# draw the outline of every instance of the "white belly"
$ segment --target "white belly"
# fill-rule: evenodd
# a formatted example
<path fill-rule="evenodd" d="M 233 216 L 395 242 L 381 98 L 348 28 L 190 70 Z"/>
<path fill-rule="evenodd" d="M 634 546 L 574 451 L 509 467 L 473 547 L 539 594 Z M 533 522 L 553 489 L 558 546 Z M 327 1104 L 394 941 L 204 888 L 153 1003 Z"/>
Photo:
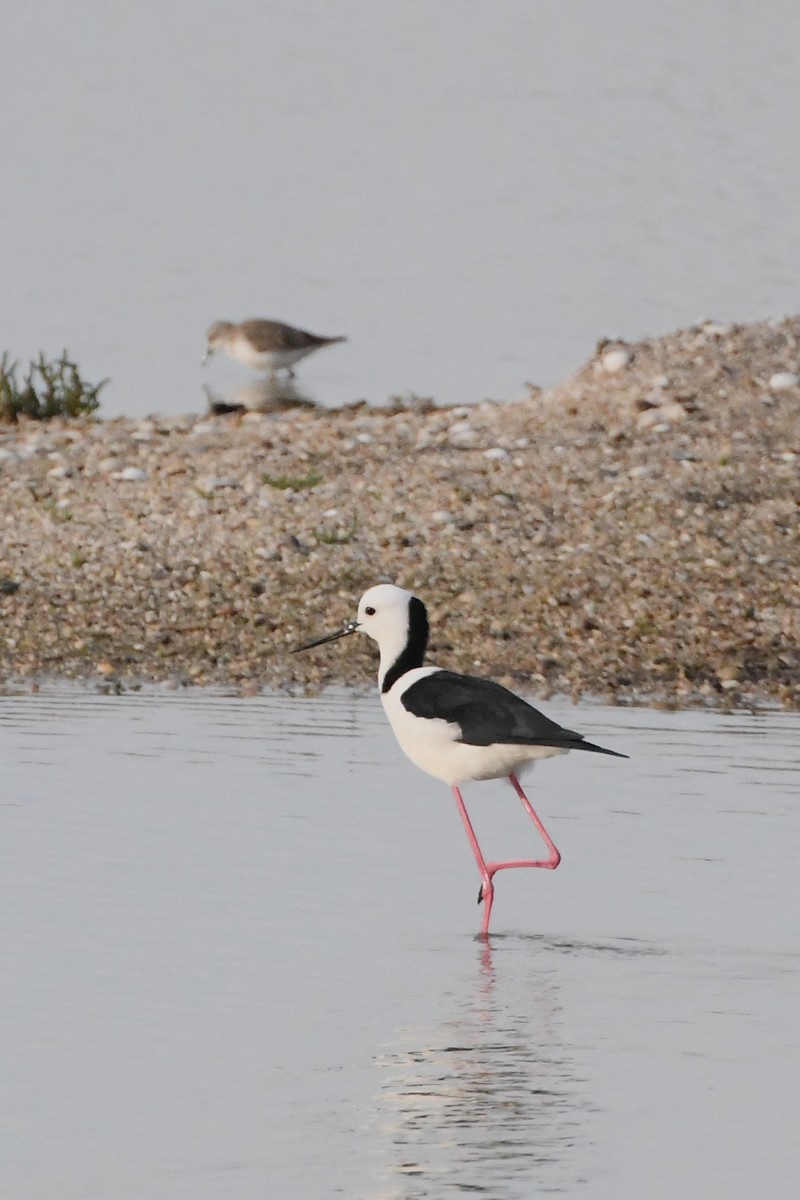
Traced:
<path fill-rule="evenodd" d="M 240 335 L 235 340 L 230 347 L 229 352 L 234 359 L 253 369 L 266 369 L 272 371 L 280 370 L 288 368 L 311 352 L 314 347 L 285 350 L 263 351 L 256 350 L 246 338 Z"/>
<path fill-rule="evenodd" d="M 452 786 L 472 780 L 483 780 L 503 777 L 536 760 L 568 752 L 554 747 L 499 744 L 484 746 L 468 745 L 458 741 L 460 730 L 458 725 L 442 720 L 415 717 L 403 707 L 397 684 L 389 693 L 381 694 L 383 706 L 401 749 L 418 768 Z M 408 672 L 398 684 L 402 691 L 416 681 L 432 673 L 437 669 L 424 667 Z"/>

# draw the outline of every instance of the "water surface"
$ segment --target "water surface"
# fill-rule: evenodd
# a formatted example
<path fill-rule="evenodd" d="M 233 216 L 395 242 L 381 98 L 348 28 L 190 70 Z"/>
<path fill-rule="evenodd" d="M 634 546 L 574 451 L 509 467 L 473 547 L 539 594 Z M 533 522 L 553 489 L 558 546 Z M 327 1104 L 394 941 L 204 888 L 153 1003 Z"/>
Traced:
<path fill-rule="evenodd" d="M 414 392 L 451 404 L 519 396 L 526 382 L 553 383 L 586 359 L 600 336 L 655 336 L 703 317 L 742 321 L 797 311 L 800 172 L 796 50 L 800 37 L 800 5 L 787 0 L 763 8 L 730 0 L 589 3 L 546 0 L 370 0 L 295 0 L 289 5 L 201 0 L 114 5 L 88 0 L 77 6 L 35 0 L 5 13 L 0 250 L 8 286 L 0 294 L 2 347 L 20 358 L 68 346 L 92 381 L 111 375 L 102 408 L 109 415 L 203 410 L 202 335 L 212 319 L 269 316 L 352 340 L 300 364 L 299 383 L 310 397 L 328 405 Z M 217 394 L 249 375 L 220 361 L 205 376 Z"/>
<path fill-rule="evenodd" d="M 312 701 L 271 694 L 247 701 L 204 691 L 103 697 L 77 688 L 51 687 L 36 695 L 0 696 L 2 1038 L 0 1195 L 28 1200 L 249 1199 L 256 1195 L 299 1195 L 309 1200 L 442 1197 L 467 1192 L 521 1200 L 547 1193 L 615 1200 L 701 1195 L 707 1200 L 796 1195 L 799 1070 L 798 717 L 782 713 L 730 716 L 549 704 L 546 711 L 603 743 L 632 754 L 629 763 L 576 754 L 542 764 L 529 776 L 530 792 L 564 856 L 560 871 L 500 875 L 489 946 L 480 943 L 476 869 L 447 788 L 415 771 L 395 747 L 376 698 L 333 693 Z M 465 792 L 480 836 L 491 854 L 529 853 L 536 838 L 509 787 L 491 782 Z"/>

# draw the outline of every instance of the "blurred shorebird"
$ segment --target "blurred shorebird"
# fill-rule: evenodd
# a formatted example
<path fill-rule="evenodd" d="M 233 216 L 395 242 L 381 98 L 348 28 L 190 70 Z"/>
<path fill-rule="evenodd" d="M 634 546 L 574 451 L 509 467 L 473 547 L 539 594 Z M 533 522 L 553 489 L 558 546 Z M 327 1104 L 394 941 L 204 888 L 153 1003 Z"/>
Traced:
<path fill-rule="evenodd" d="M 342 336 L 327 337 L 316 335 L 280 322 L 258 318 L 246 320 L 238 324 L 227 321 L 215 321 L 207 331 L 207 348 L 203 364 L 218 350 L 222 350 L 235 360 L 251 368 L 268 371 L 273 375 L 279 371 L 286 371 L 290 378 L 294 377 L 293 365 L 300 360 L 323 347 L 348 340 Z"/>

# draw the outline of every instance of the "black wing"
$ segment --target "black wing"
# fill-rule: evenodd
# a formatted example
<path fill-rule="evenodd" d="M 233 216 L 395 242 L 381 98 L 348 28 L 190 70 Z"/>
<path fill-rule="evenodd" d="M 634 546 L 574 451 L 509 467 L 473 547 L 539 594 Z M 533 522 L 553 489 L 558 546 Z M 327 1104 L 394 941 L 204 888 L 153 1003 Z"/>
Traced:
<path fill-rule="evenodd" d="M 580 749 L 622 757 L 626 756 L 585 741 L 582 735 L 561 726 L 500 684 L 492 681 L 441 670 L 414 683 L 403 692 L 401 699 L 403 705 L 412 715 L 429 719 L 439 718 L 461 726 L 460 742 L 471 745 L 513 744 L 549 746 L 564 749 Z"/>

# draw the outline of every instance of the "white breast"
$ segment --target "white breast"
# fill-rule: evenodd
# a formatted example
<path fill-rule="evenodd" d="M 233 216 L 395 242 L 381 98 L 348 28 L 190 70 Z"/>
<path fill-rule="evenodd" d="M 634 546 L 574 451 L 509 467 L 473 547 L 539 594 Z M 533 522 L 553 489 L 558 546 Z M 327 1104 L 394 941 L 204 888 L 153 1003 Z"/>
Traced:
<path fill-rule="evenodd" d="M 253 369 L 266 368 L 274 370 L 284 369 L 291 366 L 310 352 L 309 348 L 265 350 L 257 350 L 243 334 L 239 333 L 230 346 L 229 353 L 236 360 Z"/>
<path fill-rule="evenodd" d="M 436 667 L 420 667 L 405 673 L 388 692 L 381 695 L 383 706 L 401 749 L 416 766 L 427 773 L 451 785 L 469 781 L 504 777 L 532 761 L 568 752 L 554 747 L 499 744 L 487 746 L 470 746 L 458 741 L 461 731 L 458 724 L 444 720 L 415 717 L 402 705 L 402 694 L 414 683 L 440 670 Z"/>

